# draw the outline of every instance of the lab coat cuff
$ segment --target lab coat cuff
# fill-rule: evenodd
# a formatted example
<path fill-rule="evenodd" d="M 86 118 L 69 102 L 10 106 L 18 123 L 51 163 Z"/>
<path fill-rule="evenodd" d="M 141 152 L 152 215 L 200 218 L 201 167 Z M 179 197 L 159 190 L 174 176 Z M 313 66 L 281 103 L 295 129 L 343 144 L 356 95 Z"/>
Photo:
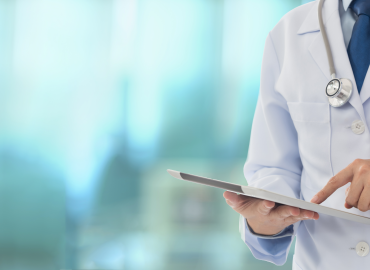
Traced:
<path fill-rule="evenodd" d="M 286 237 L 278 238 L 264 239 L 254 235 L 248 230 L 246 219 L 240 215 L 239 226 L 241 237 L 246 245 L 248 246 L 253 256 L 257 259 L 267 261 L 273 263 L 277 265 L 283 265 L 286 261 L 293 238 L 294 237 L 286 235 Z"/>
<path fill-rule="evenodd" d="M 276 234 L 272 235 L 264 235 L 256 233 L 253 230 L 248 223 L 246 219 L 245 221 L 246 227 L 252 235 L 253 235 L 259 238 L 266 239 L 276 239 L 294 235 L 293 226 L 294 225 L 291 225 L 285 228 Z"/>

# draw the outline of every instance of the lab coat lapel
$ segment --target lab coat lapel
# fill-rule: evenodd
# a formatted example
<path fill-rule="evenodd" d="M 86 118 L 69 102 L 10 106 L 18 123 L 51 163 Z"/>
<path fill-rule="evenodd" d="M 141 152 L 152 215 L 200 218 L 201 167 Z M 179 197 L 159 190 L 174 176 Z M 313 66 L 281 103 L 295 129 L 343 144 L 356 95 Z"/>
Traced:
<path fill-rule="evenodd" d="M 356 110 L 364 122 L 365 120 L 363 106 L 357 88 L 351 66 L 348 56 L 343 37 L 338 9 L 338 0 L 326 0 L 323 7 L 323 19 L 333 56 L 334 64 L 336 71 L 336 76 L 339 78 L 346 78 L 351 80 L 353 87 L 353 93 L 349 102 Z M 321 33 L 319 33 L 309 47 L 309 50 L 313 58 L 327 78 L 329 82 L 331 80 L 328 61 L 325 47 Z M 315 15 L 315 20 L 311 19 L 313 24 L 312 28 L 313 30 L 316 26 L 319 32 L 319 27 L 317 15 L 317 4 L 315 4 L 313 8 Z M 309 17 L 313 15 L 311 10 Z"/>
<path fill-rule="evenodd" d="M 313 58 L 316 63 L 328 80 L 331 79 L 325 46 L 321 35 L 320 30 L 318 19 L 318 1 L 316 1 L 299 30 L 297 34 L 304 34 L 313 32 L 317 32 L 315 37 L 311 44 L 309 45 L 308 49 Z M 327 25 L 327 21 L 332 17 L 335 12 L 333 8 L 333 4 L 331 0 L 325 0 L 323 7 L 323 20 L 325 25 Z"/>
<path fill-rule="evenodd" d="M 361 99 L 363 104 L 369 99 L 370 95 L 370 66 L 365 77 L 363 84 L 360 94 Z"/>

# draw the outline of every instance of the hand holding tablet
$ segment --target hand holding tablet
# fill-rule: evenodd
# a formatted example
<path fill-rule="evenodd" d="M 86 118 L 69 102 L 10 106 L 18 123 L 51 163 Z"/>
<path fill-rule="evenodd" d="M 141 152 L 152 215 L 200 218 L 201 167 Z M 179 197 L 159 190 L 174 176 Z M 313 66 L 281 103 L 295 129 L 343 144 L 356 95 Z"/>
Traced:
<path fill-rule="evenodd" d="M 169 174 L 170 174 L 176 178 L 223 189 L 230 191 L 225 193 L 225 198 L 231 202 L 235 202 L 247 206 L 253 204 L 255 209 L 255 211 L 262 211 L 263 214 L 268 214 L 276 209 L 280 208 L 279 212 L 275 213 L 290 219 L 288 220 L 293 221 L 294 217 L 304 219 L 305 214 L 309 214 L 309 218 L 313 219 L 317 219 L 318 217 L 317 213 L 324 214 L 357 222 L 370 225 L 370 218 L 331 208 L 286 196 L 272 192 L 252 187 L 238 185 L 226 182 L 193 175 L 171 170 L 167 170 Z M 231 194 L 231 192 L 263 200 L 254 200 L 246 198 L 241 198 L 242 196 L 234 197 L 238 195 Z M 242 210 L 238 204 L 234 209 L 238 212 Z M 283 206 L 276 206 L 274 203 L 283 204 Z M 271 207 L 269 212 L 262 207 L 266 208 Z M 312 212 L 316 212 L 316 214 L 312 214 Z M 254 205 L 254 204 L 258 204 L 258 206 Z M 255 232 L 259 233 L 261 232 L 255 231 Z M 252 227 L 254 229 L 253 224 Z"/>
<path fill-rule="evenodd" d="M 310 219 L 318 219 L 319 215 L 316 213 L 308 210 L 304 210 L 294 207 L 273 202 L 273 201 L 266 200 L 244 195 L 243 186 L 236 185 L 211 179 L 201 177 L 168 170 L 171 175 L 177 178 L 233 191 L 225 191 L 224 194 L 227 204 L 246 219 L 249 225 L 255 233 L 268 236 L 277 234 L 285 228 L 301 220 Z"/>
<path fill-rule="evenodd" d="M 224 196 L 227 202 L 233 209 L 244 217 L 255 233 L 262 235 L 274 235 L 280 232 L 285 228 L 299 221 L 303 220 L 312 219 L 316 220 L 320 217 L 317 213 L 307 210 L 299 209 L 299 208 L 286 205 L 282 205 L 271 201 L 259 199 L 243 195 L 238 195 L 232 192 L 225 191 Z"/>

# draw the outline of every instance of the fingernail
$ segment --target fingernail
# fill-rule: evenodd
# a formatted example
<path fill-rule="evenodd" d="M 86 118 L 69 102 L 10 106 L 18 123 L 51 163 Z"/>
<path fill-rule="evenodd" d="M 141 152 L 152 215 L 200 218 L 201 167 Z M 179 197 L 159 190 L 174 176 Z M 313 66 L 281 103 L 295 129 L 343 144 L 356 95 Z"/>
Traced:
<path fill-rule="evenodd" d="M 265 203 L 265 207 L 269 209 L 273 207 L 274 206 L 267 206 Z"/>
<path fill-rule="evenodd" d="M 318 202 L 318 198 L 319 199 L 317 195 L 315 195 L 311 200 L 312 203 L 314 203 Z"/>
<path fill-rule="evenodd" d="M 230 200 L 226 200 L 226 202 L 229 206 L 234 207 L 234 205 Z"/>

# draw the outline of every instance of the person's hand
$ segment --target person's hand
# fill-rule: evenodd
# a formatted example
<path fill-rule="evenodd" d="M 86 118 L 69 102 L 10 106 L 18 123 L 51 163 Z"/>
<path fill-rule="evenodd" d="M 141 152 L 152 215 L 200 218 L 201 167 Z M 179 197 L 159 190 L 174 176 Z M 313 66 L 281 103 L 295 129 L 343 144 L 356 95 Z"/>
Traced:
<path fill-rule="evenodd" d="M 283 205 L 275 205 L 275 203 L 271 201 L 263 200 L 241 195 L 226 191 L 223 195 L 227 202 L 234 210 L 242 215 L 256 234 L 271 235 L 276 234 L 288 226 L 301 220 L 313 219 L 317 220 L 319 217 L 318 213 L 312 211 L 300 209 L 299 208 Z"/>
<path fill-rule="evenodd" d="M 323 189 L 320 190 L 311 200 L 311 202 L 319 204 L 323 202 L 339 188 L 350 182 L 352 183 L 346 190 L 346 196 L 344 206 L 348 209 L 355 207 L 364 212 L 370 209 L 370 160 L 357 159 L 344 169 L 330 179 Z"/>

